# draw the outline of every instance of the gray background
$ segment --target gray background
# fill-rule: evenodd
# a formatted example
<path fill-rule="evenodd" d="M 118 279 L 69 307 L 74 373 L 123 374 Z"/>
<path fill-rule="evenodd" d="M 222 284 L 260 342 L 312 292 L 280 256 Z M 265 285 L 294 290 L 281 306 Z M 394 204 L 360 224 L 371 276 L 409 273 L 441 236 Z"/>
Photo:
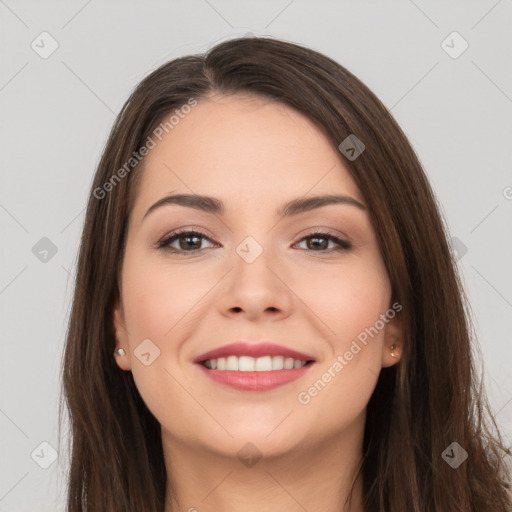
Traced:
<path fill-rule="evenodd" d="M 76 257 L 90 183 L 111 124 L 133 87 L 149 72 L 174 57 L 203 51 L 223 39 L 248 34 L 267 34 L 308 45 L 334 58 L 363 80 L 391 110 L 414 145 L 438 197 L 460 258 L 458 264 L 470 299 L 483 357 L 485 382 L 508 448 L 512 441 L 512 381 L 510 377 L 512 309 L 510 213 L 512 208 L 511 144 L 512 120 L 512 46 L 510 42 L 511 0 L 371 2 L 285 0 L 249 2 L 211 0 L 148 2 L 91 0 L 59 2 L 0 0 L 0 32 L 2 55 L 0 71 L 1 139 L 0 227 L 2 235 L 0 277 L 1 347 L 0 446 L 1 452 L 0 511 L 63 511 L 66 453 L 58 446 L 57 425 L 60 362 L 71 298 Z M 45 60 L 31 46 L 32 42 L 48 52 L 51 41 L 39 35 L 46 30 L 58 44 L 58 49 Z M 39 241 L 46 236 L 58 250 L 41 261 L 47 241 Z M 463 42 L 449 35 L 456 30 L 470 46 L 460 56 Z M 58 461 L 50 465 L 52 451 L 44 441 L 58 450 Z"/>

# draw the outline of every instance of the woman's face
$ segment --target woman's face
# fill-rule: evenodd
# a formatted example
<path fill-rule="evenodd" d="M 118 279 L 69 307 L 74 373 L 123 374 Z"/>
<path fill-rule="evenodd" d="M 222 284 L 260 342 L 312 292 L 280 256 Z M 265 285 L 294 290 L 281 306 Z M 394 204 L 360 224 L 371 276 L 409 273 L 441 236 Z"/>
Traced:
<path fill-rule="evenodd" d="M 123 346 L 127 355 L 115 358 L 120 368 L 131 371 L 142 398 L 161 425 L 166 442 L 232 457 L 249 441 L 265 456 L 278 455 L 299 447 L 317 447 L 335 436 L 364 425 L 365 410 L 381 369 L 399 361 L 400 337 L 396 303 L 392 308 L 390 283 L 364 201 L 339 153 L 311 121 L 287 106 L 255 97 L 217 95 L 201 101 L 161 139 L 145 158 L 143 176 L 130 217 L 125 256 L 122 269 L 121 302 L 115 305 L 114 320 L 118 348 Z M 316 206 L 308 200 L 324 195 L 343 196 L 351 199 L 312 208 L 283 208 L 288 202 Z M 251 347 L 229 348 L 207 368 L 196 359 L 205 353 L 241 341 Z M 314 360 L 300 368 L 280 369 L 291 355 L 286 349 L 302 353 L 293 360 Z M 190 194 L 189 206 L 168 201 L 147 212 L 164 197 Z M 278 346 L 252 352 L 262 341 Z M 175 230 L 200 232 L 185 234 L 168 241 Z M 214 203 L 198 200 L 203 196 L 214 198 Z M 390 355 L 392 343 L 396 343 L 395 358 Z M 223 205 L 214 212 L 212 205 Z"/>

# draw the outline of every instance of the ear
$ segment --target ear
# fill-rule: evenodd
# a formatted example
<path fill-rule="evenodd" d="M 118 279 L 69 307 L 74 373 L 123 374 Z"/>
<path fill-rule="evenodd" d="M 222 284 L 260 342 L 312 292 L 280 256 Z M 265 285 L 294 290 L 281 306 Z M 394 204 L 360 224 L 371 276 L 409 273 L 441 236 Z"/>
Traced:
<path fill-rule="evenodd" d="M 119 367 L 124 370 L 131 370 L 131 357 L 128 339 L 128 334 L 126 328 L 123 308 L 120 299 L 117 299 L 114 304 L 113 311 L 113 325 L 116 342 L 115 350 L 122 348 L 124 349 L 125 353 L 124 355 L 113 355 L 114 358 Z"/>
<path fill-rule="evenodd" d="M 399 362 L 402 356 L 404 343 L 403 341 L 402 318 L 400 314 L 396 314 L 388 323 L 385 328 L 382 358 L 382 367 L 389 367 Z"/>

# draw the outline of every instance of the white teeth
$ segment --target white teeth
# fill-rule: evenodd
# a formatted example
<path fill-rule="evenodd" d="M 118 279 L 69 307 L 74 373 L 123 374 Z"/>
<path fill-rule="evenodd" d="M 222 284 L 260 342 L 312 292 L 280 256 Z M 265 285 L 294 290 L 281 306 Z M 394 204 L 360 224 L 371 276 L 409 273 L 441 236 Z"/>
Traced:
<path fill-rule="evenodd" d="M 275 370 L 283 369 L 284 368 L 283 363 L 284 365 L 284 357 L 282 356 L 278 356 L 278 355 L 272 357 L 272 369 Z"/>
<path fill-rule="evenodd" d="M 255 362 L 255 370 L 258 371 L 269 371 L 273 368 L 271 356 L 266 356 L 258 358 L 257 358 Z"/>
<path fill-rule="evenodd" d="M 238 371 L 239 370 L 238 357 L 236 356 L 228 356 L 226 360 L 226 367 L 225 365 L 226 370 Z"/>
<path fill-rule="evenodd" d="M 292 358 L 286 358 L 284 361 L 284 369 L 292 369 L 294 364 L 294 359 Z"/>
<path fill-rule="evenodd" d="M 241 356 L 239 359 L 238 367 L 239 365 L 239 371 L 254 371 L 255 367 L 255 359 L 251 357 L 245 356 Z"/>
<path fill-rule="evenodd" d="M 291 358 L 286 358 L 282 356 L 269 356 L 271 355 L 257 358 L 246 356 L 231 356 L 208 360 L 204 362 L 204 366 L 209 369 L 242 371 L 265 371 L 289 369 L 300 368 L 306 364 L 306 361 L 298 360 Z"/>

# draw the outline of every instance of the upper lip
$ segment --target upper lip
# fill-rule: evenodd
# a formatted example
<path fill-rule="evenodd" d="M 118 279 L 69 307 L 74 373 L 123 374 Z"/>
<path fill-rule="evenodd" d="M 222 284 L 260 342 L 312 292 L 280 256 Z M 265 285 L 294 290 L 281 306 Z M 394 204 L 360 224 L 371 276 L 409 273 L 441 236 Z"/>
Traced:
<path fill-rule="evenodd" d="M 292 349 L 269 342 L 249 343 L 238 341 L 209 351 L 198 356 L 192 362 L 199 363 L 212 359 L 231 356 L 233 355 L 238 357 L 243 356 L 248 356 L 256 358 L 269 355 L 271 356 L 278 355 L 304 361 L 313 360 L 315 359 L 311 356 Z"/>

